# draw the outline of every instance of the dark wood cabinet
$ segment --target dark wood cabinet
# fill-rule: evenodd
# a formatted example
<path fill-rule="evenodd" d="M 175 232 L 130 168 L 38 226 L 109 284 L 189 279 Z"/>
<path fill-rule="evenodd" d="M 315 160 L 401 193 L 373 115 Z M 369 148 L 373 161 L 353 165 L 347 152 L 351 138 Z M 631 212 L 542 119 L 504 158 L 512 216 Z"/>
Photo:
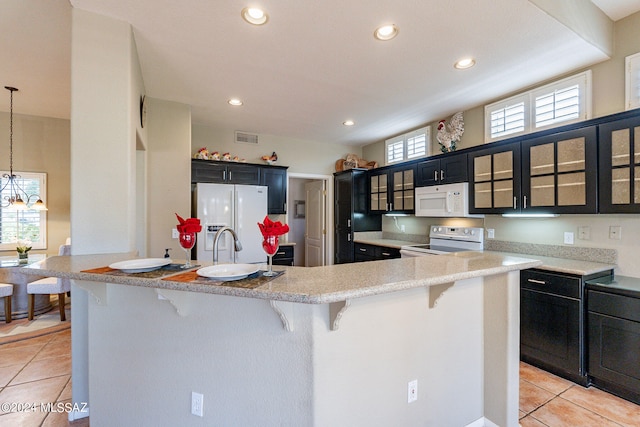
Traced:
<path fill-rule="evenodd" d="M 199 182 L 210 183 L 235 184 L 260 185 L 261 167 L 257 165 L 238 163 L 192 159 L 191 168 L 191 183 L 197 183 Z"/>
<path fill-rule="evenodd" d="M 468 181 L 468 155 L 465 153 L 451 153 L 441 155 L 434 159 L 424 161 L 417 164 L 416 169 L 416 186 L 420 187 L 463 182 Z"/>
<path fill-rule="evenodd" d="M 576 214 L 597 213 L 597 140 L 596 125 L 573 130 L 555 133 L 524 141 L 521 145 L 522 177 L 522 197 L 520 205 L 523 213 L 539 213 Z"/>
<path fill-rule="evenodd" d="M 352 169 L 334 174 L 334 249 L 335 255 L 334 260 L 335 264 L 354 262 L 354 248 L 353 233 L 360 231 L 381 231 L 381 215 L 367 214 L 367 204 L 369 194 L 367 184 L 367 169 Z"/>
<path fill-rule="evenodd" d="M 609 291 L 589 289 L 587 293 L 588 323 L 588 338 L 589 352 L 588 373 L 593 385 L 640 404 L 640 294 L 635 297 L 613 293 Z"/>
<path fill-rule="evenodd" d="M 191 183 L 209 183 L 255 185 L 263 185 L 268 187 L 268 214 L 286 214 L 287 176 L 287 167 L 281 166 L 270 166 L 254 164 L 204 160 L 198 159 L 192 159 L 191 166 Z"/>
<path fill-rule="evenodd" d="M 640 117 L 633 117 L 599 125 L 599 213 L 640 213 Z"/>
<path fill-rule="evenodd" d="M 272 265 L 277 265 L 294 266 L 294 245 L 281 245 L 276 253 L 272 259 Z"/>
<path fill-rule="evenodd" d="M 287 190 L 287 167 L 280 167 L 273 166 L 269 167 L 261 167 L 261 185 L 264 185 L 268 187 L 268 214 L 286 214 L 287 210 L 287 202 L 286 198 Z"/>
<path fill-rule="evenodd" d="M 374 213 L 385 213 L 389 212 L 406 213 L 414 213 L 415 209 L 414 204 L 415 173 L 416 169 L 416 164 L 377 169 L 369 172 L 369 212 Z"/>
<path fill-rule="evenodd" d="M 355 243 L 354 248 L 354 260 L 357 262 L 380 260 L 399 258 L 401 257 L 399 249 L 390 247 L 360 243 Z"/>
<path fill-rule="evenodd" d="M 493 214 L 516 213 L 520 212 L 521 207 L 519 202 L 521 185 L 520 164 L 520 141 L 510 143 L 469 153 L 468 159 L 470 184 L 469 185 L 469 212 L 473 214 Z"/>

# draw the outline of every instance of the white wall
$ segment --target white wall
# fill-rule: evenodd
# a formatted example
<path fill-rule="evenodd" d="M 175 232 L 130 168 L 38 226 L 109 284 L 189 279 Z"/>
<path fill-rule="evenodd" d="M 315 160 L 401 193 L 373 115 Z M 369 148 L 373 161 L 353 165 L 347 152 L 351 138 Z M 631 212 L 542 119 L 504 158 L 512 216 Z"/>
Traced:
<path fill-rule="evenodd" d="M 71 222 L 72 254 L 129 252 L 136 249 L 136 123 L 138 112 L 138 97 L 142 90 L 140 68 L 135 57 L 133 36 L 129 24 L 73 8 L 72 13 L 72 68 L 71 97 Z M 72 311 L 72 362 L 73 402 L 90 402 L 90 386 L 88 382 L 88 342 L 87 327 L 88 317 L 86 292 L 74 284 Z M 83 414 L 71 414 L 79 417 Z"/>
<path fill-rule="evenodd" d="M 228 151 L 232 156 L 237 155 L 250 163 L 262 163 L 260 156 L 270 154 L 274 151 L 278 154 L 278 165 L 288 166 L 288 172 L 293 172 L 315 174 L 329 174 L 335 172 L 335 161 L 341 158 L 345 158 L 348 153 L 354 153 L 361 157 L 362 148 L 335 144 L 328 142 L 323 144 L 302 140 L 270 135 L 259 135 L 259 145 L 234 143 L 234 132 L 223 131 L 207 126 L 193 124 L 192 134 L 191 155 L 195 154 L 200 147 L 206 147 L 210 152 L 217 151 L 221 154 Z"/>
<path fill-rule="evenodd" d="M 177 240 L 171 238 L 171 229 L 177 225 L 176 213 L 185 218 L 191 217 L 191 168 L 190 153 L 191 131 L 191 111 L 189 105 L 149 98 L 148 123 L 147 163 L 148 167 L 147 176 L 148 210 L 147 221 L 147 256 L 152 257 L 163 257 L 165 248 L 172 248 L 170 255 L 175 259 L 183 259 L 184 253 Z"/>

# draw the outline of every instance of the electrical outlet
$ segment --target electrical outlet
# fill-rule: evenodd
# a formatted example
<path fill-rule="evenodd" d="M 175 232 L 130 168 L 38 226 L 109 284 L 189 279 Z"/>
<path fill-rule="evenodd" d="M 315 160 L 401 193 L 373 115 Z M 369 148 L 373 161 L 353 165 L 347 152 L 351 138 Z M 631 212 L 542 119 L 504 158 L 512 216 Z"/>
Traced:
<path fill-rule="evenodd" d="M 590 238 L 590 227 L 588 226 L 582 226 L 578 227 L 578 239 L 583 240 L 589 240 Z"/>
<path fill-rule="evenodd" d="M 564 243 L 569 245 L 573 245 L 574 243 L 574 233 L 572 232 L 564 232 Z"/>
<path fill-rule="evenodd" d="M 621 226 L 610 226 L 609 231 L 609 239 L 621 240 Z"/>
<path fill-rule="evenodd" d="M 417 401 L 418 396 L 418 392 L 417 387 L 418 387 L 418 383 L 417 379 L 413 380 L 408 383 L 408 403 L 413 403 L 411 402 Z"/>
<path fill-rule="evenodd" d="M 487 238 L 491 239 L 495 238 L 495 229 L 487 229 Z"/>
<path fill-rule="evenodd" d="M 203 394 L 200 393 L 192 392 L 191 407 L 191 413 L 194 415 L 198 416 L 203 417 Z"/>
<path fill-rule="evenodd" d="M 172 239 L 178 239 L 179 237 L 179 233 L 177 229 L 176 228 L 172 228 Z"/>

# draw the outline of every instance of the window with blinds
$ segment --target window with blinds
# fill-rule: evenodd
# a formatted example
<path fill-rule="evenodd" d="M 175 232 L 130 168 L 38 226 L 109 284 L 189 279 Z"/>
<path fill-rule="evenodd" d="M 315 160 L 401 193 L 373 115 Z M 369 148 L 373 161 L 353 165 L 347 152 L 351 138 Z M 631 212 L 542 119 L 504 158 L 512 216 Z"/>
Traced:
<path fill-rule="evenodd" d="M 625 79 L 625 100 L 626 110 L 634 109 L 640 107 L 640 52 L 625 58 L 625 68 L 626 72 Z"/>
<path fill-rule="evenodd" d="M 390 164 L 421 157 L 425 157 L 429 154 L 430 132 L 430 127 L 425 127 L 387 140 L 385 141 L 386 153 L 386 164 Z"/>
<path fill-rule="evenodd" d="M 485 142 L 492 142 L 496 140 L 528 133 L 541 129 L 588 119 L 591 115 L 591 72 L 587 71 L 576 75 L 489 105 L 485 106 Z"/>
<path fill-rule="evenodd" d="M 46 211 L 26 210 L 15 210 L 10 207 L 4 207 L 0 206 L 0 250 L 10 250 L 15 249 L 18 240 L 27 240 L 31 241 L 33 249 L 46 249 Z M 46 173 L 36 173 L 18 172 L 14 171 L 14 175 L 19 177 L 17 180 L 18 184 L 29 195 L 39 195 L 41 199 L 46 199 Z M 8 186 L 0 194 L 0 198 L 2 202 L 6 202 L 10 196 Z M 4 187 L 8 179 L 3 176 L 0 179 L 0 188 Z M 0 171 L 0 175 L 9 174 L 9 171 Z M 30 204 L 36 201 L 31 200 Z"/>

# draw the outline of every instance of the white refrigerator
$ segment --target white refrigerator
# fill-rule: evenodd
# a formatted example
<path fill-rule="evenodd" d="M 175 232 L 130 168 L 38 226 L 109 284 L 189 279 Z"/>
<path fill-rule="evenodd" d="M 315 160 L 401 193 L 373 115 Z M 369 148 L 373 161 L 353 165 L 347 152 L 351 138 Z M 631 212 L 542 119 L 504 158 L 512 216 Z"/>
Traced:
<path fill-rule="evenodd" d="M 212 261 L 214 237 L 218 229 L 224 226 L 229 226 L 236 232 L 242 246 L 242 251 L 235 252 L 231 233 L 225 231 L 218 242 L 218 263 L 265 263 L 267 258 L 262 248 L 262 236 L 257 223 L 262 223 L 267 214 L 268 204 L 268 188 L 265 186 L 197 183 L 193 195 L 193 206 L 194 212 L 201 222 L 202 230 L 197 236 L 196 245 L 197 259 L 201 261 Z"/>

